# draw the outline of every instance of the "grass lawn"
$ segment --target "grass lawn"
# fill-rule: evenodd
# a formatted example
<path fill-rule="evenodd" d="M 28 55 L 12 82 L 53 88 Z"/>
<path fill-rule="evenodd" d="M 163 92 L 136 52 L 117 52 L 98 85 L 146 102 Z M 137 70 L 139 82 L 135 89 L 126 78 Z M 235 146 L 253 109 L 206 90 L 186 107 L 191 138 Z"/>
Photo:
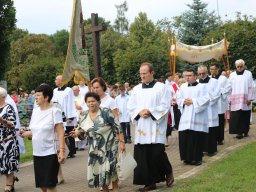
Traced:
<path fill-rule="evenodd" d="M 24 141 L 26 152 L 25 154 L 21 154 L 20 157 L 20 163 L 29 162 L 27 161 L 32 161 L 33 157 L 32 154 L 32 141 L 27 139 L 28 138 L 24 138 Z"/>
<path fill-rule="evenodd" d="M 166 190 L 164 191 L 181 192 L 256 192 L 256 168 L 255 164 L 256 160 L 256 142 L 255 142 L 246 146 L 232 155 L 224 159 L 213 164 L 206 169 L 200 173 L 191 178 L 184 179 L 176 182 L 172 189 Z"/>

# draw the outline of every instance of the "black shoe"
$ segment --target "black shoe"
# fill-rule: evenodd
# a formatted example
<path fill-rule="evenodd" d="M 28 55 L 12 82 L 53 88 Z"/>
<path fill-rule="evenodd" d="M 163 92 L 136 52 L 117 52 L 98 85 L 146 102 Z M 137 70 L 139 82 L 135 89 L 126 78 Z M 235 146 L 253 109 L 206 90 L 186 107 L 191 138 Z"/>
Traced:
<path fill-rule="evenodd" d="M 184 160 L 184 164 L 190 165 L 191 163 L 191 161 L 188 161 Z"/>
<path fill-rule="evenodd" d="M 67 157 L 70 158 L 74 158 L 76 156 L 73 154 L 71 154 Z"/>
<path fill-rule="evenodd" d="M 145 185 L 144 187 L 139 189 L 140 192 L 144 192 L 151 191 L 156 189 L 156 184 L 152 184 L 150 185 Z"/>
<path fill-rule="evenodd" d="M 166 185 L 167 187 L 171 187 L 174 182 L 174 180 L 173 173 L 169 173 L 171 174 L 166 175 Z"/>
<path fill-rule="evenodd" d="M 220 141 L 216 144 L 221 145 L 225 144 L 224 143 L 223 141 Z"/>
<path fill-rule="evenodd" d="M 239 134 L 235 137 L 238 139 L 242 139 L 243 137 L 243 135 L 241 134 Z"/>
<path fill-rule="evenodd" d="M 208 156 L 211 157 L 215 155 L 217 153 L 208 153 Z"/>
<path fill-rule="evenodd" d="M 200 166 L 202 163 L 202 161 L 195 161 L 191 162 L 191 165 Z"/>

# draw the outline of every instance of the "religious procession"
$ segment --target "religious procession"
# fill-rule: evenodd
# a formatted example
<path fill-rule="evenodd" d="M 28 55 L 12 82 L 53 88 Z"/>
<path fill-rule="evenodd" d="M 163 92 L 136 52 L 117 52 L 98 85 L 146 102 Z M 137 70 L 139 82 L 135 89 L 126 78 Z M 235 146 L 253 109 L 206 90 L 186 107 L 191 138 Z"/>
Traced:
<path fill-rule="evenodd" d="M 54 74 L 47 68 L 47 78 L 43 74 L 43 79 L 34 83 L 32 79 L 26 79 L 33 88 L 25 89 L 20 86 L 16 89 L 11 89 L 5 84 L 0 84 L 0 184 L 5 192 L 41 191 L 45 192 L 94 191 L 115 192 L 138 191 L 142 192 L 153 191 L 177 191 L 182 188 L 181 179 L 196 177 L 208 166 L 224 157 L 226 158 L 247 144 L 255 142 L 256 135 L 255 124 L 256 117 L 253 113 L 256 102 L 256 85 L 254 68 L 248 63 L 248 57 L 229 57 L 233 50 L 232 41 L 228 41 L 225 33 L 220 41 L 205 45 L 187 44 L 175 35 L 165 31 L 167 52 L 167 64 L 162 66 L 163 70 L 159 70 L 157 61 L 144 58 L 130 69 L 123 70 L 119 81 L 115 82 L 105 76 L 105 67 L 101 61 L 100 45 L 100 32 L 106 30 L 104 26 L 98 24 L 98 14 L 91 14 L 91 30 L 83 26 L 82 0 L 74 0 L 71 27 L 64 66 L 61 66 L 62 71 Z M 92 55 L 93 66 L 89 66 L 88 47 L 86 37 L 89 33 L 92 37 Z M 239 185 L 238 190 L 243 191 L 254 191 L 249 189 Z M 199 5 L 201 1 L 193 0 L 194 5 Z M 206 191 L 196 187 L 195 191 Z M 37 74 L 43 73 L 43 66 Z M 132 80 L 133 75 L 137 77 L 136 81 Z M 189 187 L 183 191 L 194 190 Z M 92 79 L 90 72 L 95 72 Z M 14 77 L 12 72 L 6 74 Z M 126 78 L 131 73 L 131 78 Z"/>

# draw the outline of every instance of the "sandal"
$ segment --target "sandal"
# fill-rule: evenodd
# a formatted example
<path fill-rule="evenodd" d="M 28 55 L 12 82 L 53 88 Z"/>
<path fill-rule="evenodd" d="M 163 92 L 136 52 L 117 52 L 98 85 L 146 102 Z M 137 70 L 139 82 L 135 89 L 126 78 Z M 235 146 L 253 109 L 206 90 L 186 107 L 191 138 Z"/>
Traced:
<path fill-rule="evenodd" d="M 58 185 L 64 184 L 65 182 L 64 178 L 63 180 L 62 178 L 58 183 Z"/>
<path fill-rule="evenodd" d="M 12 185 L 6 185 L 4 189 L 4 192 L 14 192 L 14 186 Z"/>

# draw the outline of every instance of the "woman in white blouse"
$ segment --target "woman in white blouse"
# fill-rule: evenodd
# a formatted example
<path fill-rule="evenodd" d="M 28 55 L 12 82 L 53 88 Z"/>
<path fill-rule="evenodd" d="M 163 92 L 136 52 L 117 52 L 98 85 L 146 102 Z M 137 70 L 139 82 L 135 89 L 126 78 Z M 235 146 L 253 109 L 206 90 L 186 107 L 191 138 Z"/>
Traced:
<path fill-rule="evenodd" d="M 36 188 L 40 188 L 44 192 L 54 192 L 58 190 L 56 188 L 58 171 L 59 167 L 59 163 L 63 163 L 65 154 L 64 135 L 64 131 L 62 118 L 62 114 L 61 110 L 53 106 L 50 102 L 53 95 L 53 91 L 49 85 L 45 84 L 41 84 L 40 86 L 36 88 L 36 96 L 35 94 L 36 103 L 39 107 L 35 108 L 33 111 L 29 127 L 31 131 L 24 131 L 19 134 L 23 137 L 32 137 L 33 153 L 34 167 Z M 58 143 L 59 147 L 57 147 L 56 138 L 56 135 L 58 138 Z M 57 148 L 58 148 L 59 153 L 57 153 Z"/>

